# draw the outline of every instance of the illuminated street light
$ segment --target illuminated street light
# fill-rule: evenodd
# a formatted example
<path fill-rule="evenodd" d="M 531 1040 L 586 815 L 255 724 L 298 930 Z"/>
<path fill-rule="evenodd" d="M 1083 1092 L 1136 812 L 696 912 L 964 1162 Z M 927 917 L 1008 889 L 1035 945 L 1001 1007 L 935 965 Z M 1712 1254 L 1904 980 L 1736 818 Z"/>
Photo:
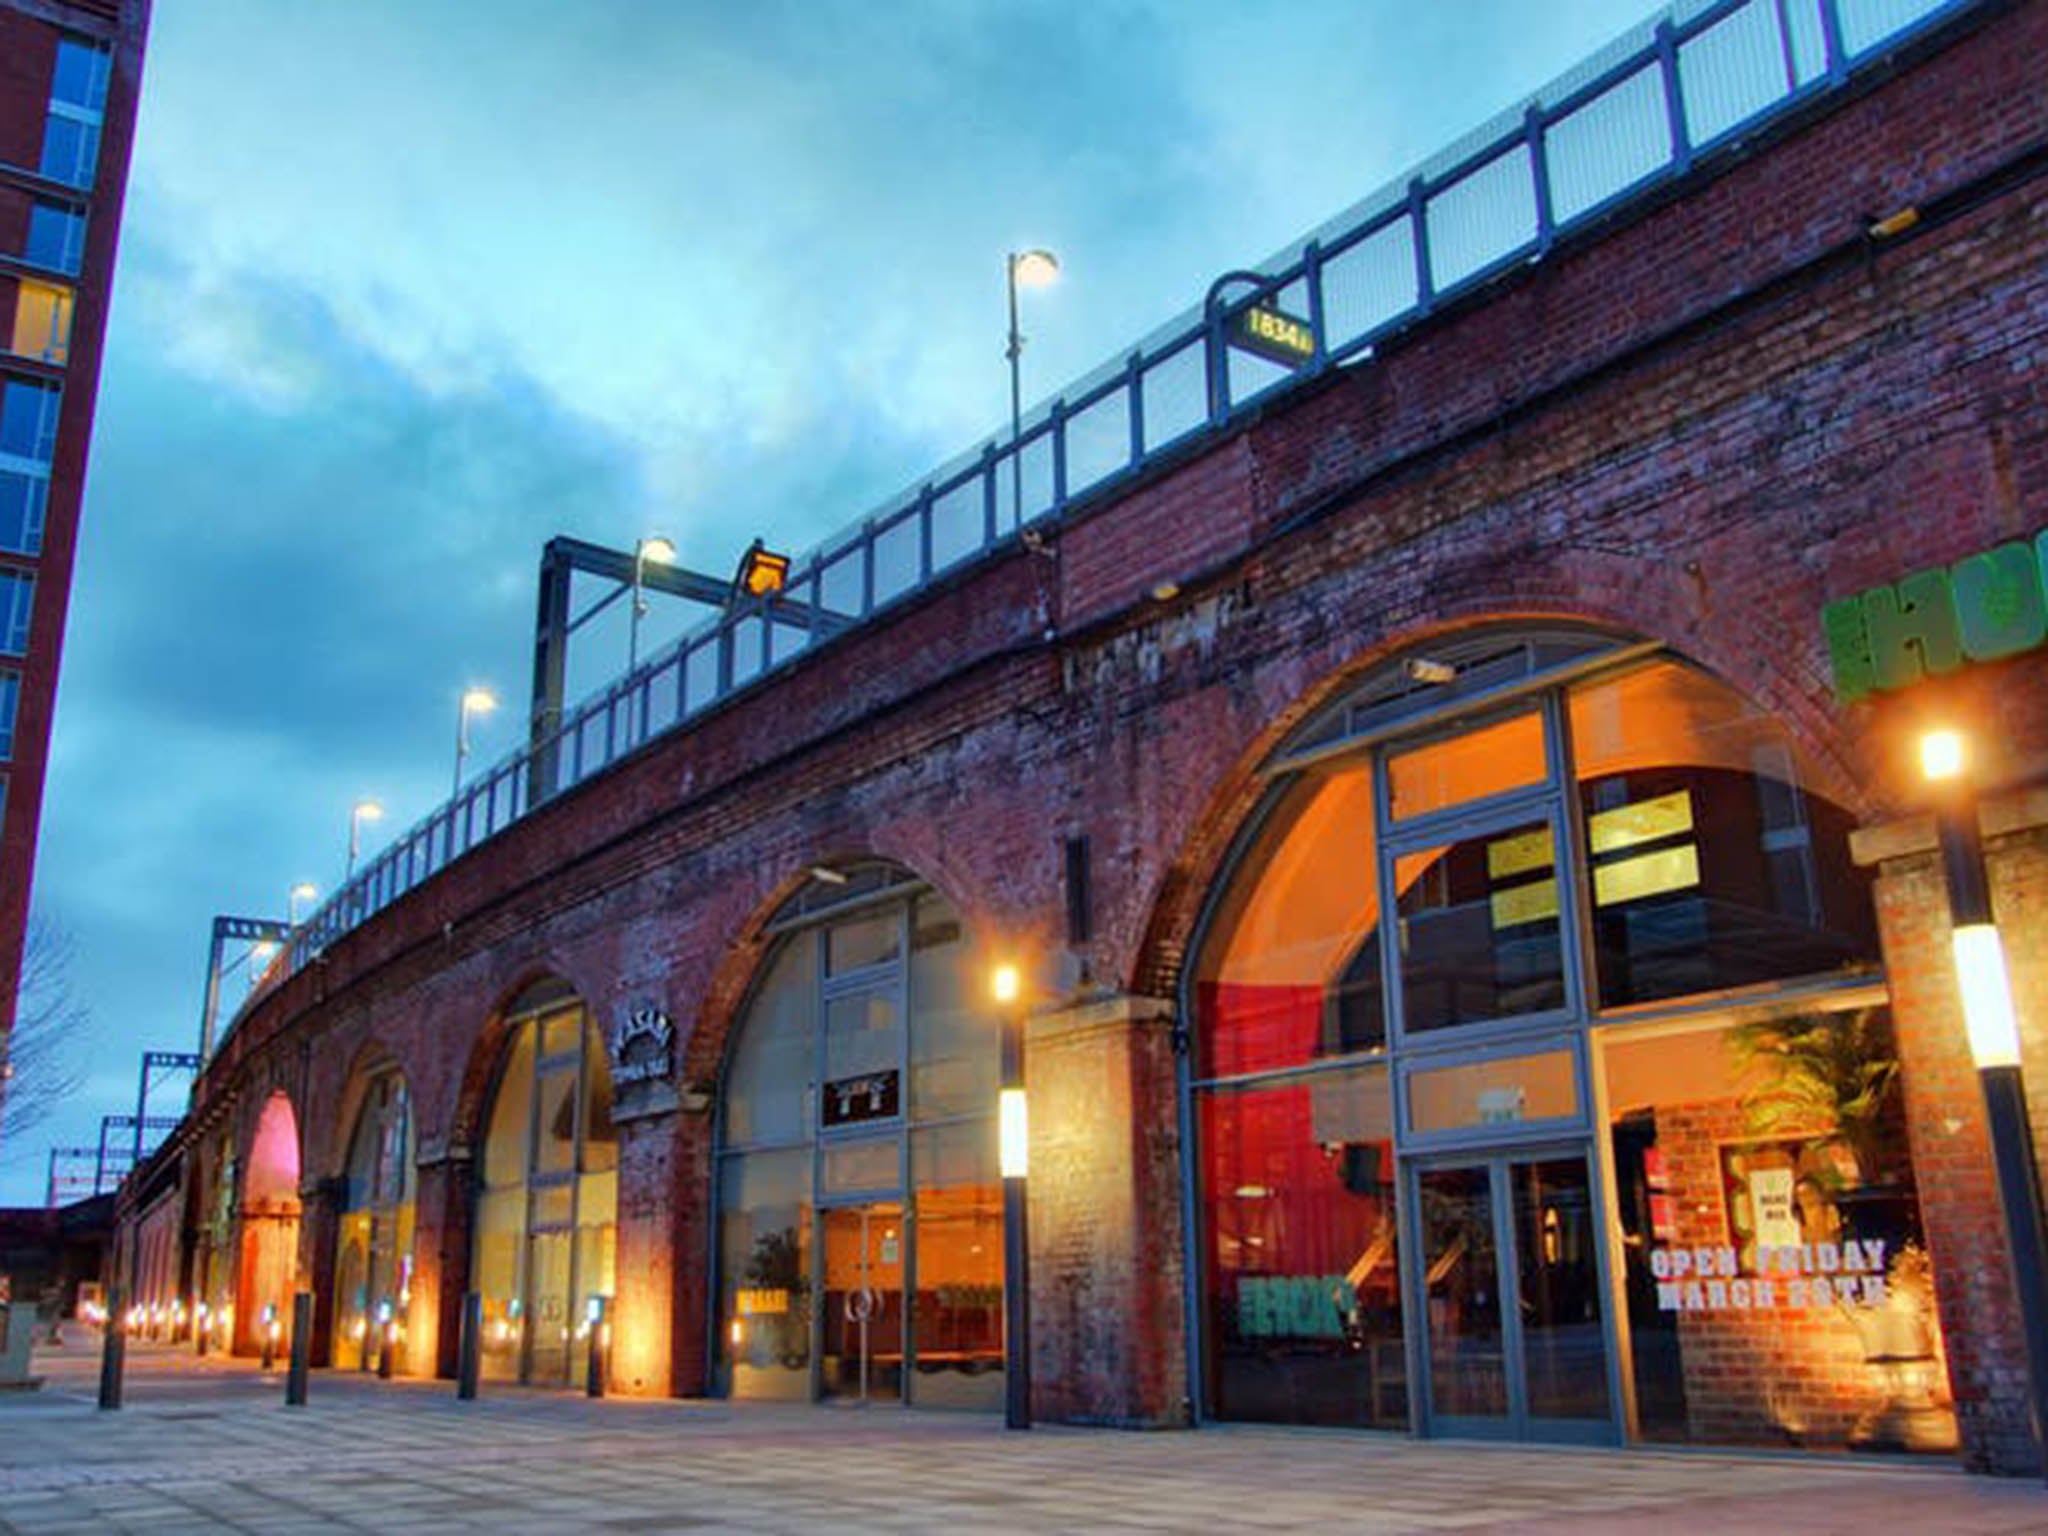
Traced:
<path fill-rule="evenodd" d="M 380 803 L 372 799 L 361 799 L 352 807 L 351 815 L 345 881 L 352 877 L 354 865 L 360 852 L 360 837 L 362 824 L 367 821 L 375 822 L 383 817 L 384 810 Z"/>
<path fill-rule="evenodd" d="M 461 790 L 463 763 L 470 749 L 468 730 L 472 715 L 489 713 L 497 708 L 498 700 L 490 689 L 472 685 L 462 693 L 459 704 L 453 787 L 453 794 L 459 796 Z"/>
<path fill-rule="evenodd" d="M 294 928 L 298 926 L 298 910 L 300 902 L 309 902 L 315 900 L 318 895 L 317 887 L 312 883 L 303 881 L 294 885 L 288 893 L 288 926 Z"/>
<path fill-rule="evenodd" d="M 1974 788 L 1966 771 L 1969 756 L 1964 738 L 1952 729 L 1927 732 L 1920 741 L 1921 771 L 1937 794 L 1936 821 L 1952 926 L 1952 947 L 1965 1026 L 1983 1095 L 2022 1328 L 2026 1343 L 2037 1440 L 2048 1439 L 2048 1236 L 2042 1225 L 2040 1188 L 2022 1072 L 2019 1034 L 2001 940 L 1993 915 Z"/>
<path fill-rule="evenodd" d="M 1042 249 L 1009 253 L 1006 265 L 1008 293 L 1009 328 L 1006 354 L 1009 364 L 1012 411 L 1012 452 L 1013 518 L 1022 524 L 1021 476 L 1021 381 L 1020 360 L 1025 338 L 1019 328 L 1018 290 L 1020 286 L 1043 287 L 1052 283 L 1059 274 L 1059 264 L 1052 252 Z"/>
<path fill-rule="evenodd" d="M 1001 1012 L 1001 1085 L 999 1094 L 1000 1168 L 1003 1183 L 1006 1425 L 1010 1429 L 1030 1429 L 1029 1243 L 1026 1179 L 1028 1170 L 1028 1114 L 1024 1084 L 1022 975 L 1016 964 L 998 964 L 990 975 L 991 996 Z"/>
<path fill-rule="evenodd" d="M 627 671 L 630 675 L 637 664 L 639 626 L 648 609 L 644 583 L 646 562 L 652 560 L 665 565 L 675 562 L 677 552 L 672 542 L 664 537 L 652 536 L 638 540 L 635 546 L 629 620 L 629 643 Z"/>

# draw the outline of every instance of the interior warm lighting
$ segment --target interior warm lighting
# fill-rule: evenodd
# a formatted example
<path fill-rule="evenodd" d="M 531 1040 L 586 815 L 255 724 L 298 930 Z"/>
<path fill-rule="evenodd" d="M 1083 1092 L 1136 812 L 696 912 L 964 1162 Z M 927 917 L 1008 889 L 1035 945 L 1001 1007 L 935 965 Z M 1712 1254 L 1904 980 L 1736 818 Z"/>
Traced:
<path fill-rule="evenodd" d="M 991 974 L 991 995 L 998 1004 L 1013 1004 L 1021 994 L 1021 973 L 1014 964 L 1005 963 L 997 965 Z"/>
<path fill-rule="evenodd" d="M 1944 728 L 1927 732 L 1920 740 L 1920 759 L 1923 776 L 1932 783 L 1953 780 L 1963 773 L 1966 763 L 1965 740 L 1959 731 Z"/>
<path fill-rule="evenodd" d="M 999 1093 L 1000 1174 L 1004 1178 L 1022 1178 L 1028 1176 L 1028 1115 L 1025 1089 L 1020 1088 L 1004 1088 Z"/>
<path fill-rule="evenodd" d="M 1996 926 L 1986 923 L 1959 926 L 1953 932 L 1953 946 L 1967 1033 L 1977 1068 L 2017 1066 L 2020 1062 L 2019 1038 L 2002 948 Z"/>
<path fill-rule="evenodd" d="M 834 886 L 842 886 L 848 883 L 849 877 L 843 872 L 826 865 L 812 865 L 808 872 L 811 878 L 821 883 Z"/>
<path fill-rule="evenodd" d="M 1444 685 L 1454 682 L 1458 676 L 1455 665 L 1426 657 L 1412 657 L 1404 664 L 1408 677 L 1418 682 L 1435 685 Z"/>
<path fill-rule="evenodd" d="M 1012 256 L 1012 269 L 1015 280 L 1020 286 L 1032 287 L 1047 286 L 1056 279 L 1060 270 L 1058 260 L 1049 250 L 1034 249 Z"/>

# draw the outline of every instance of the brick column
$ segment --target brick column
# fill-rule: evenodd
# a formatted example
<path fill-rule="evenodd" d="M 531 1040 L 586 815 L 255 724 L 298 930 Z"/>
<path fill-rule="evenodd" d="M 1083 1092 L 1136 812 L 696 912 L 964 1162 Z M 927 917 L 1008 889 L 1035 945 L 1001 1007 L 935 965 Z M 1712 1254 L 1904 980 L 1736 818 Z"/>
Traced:
<path fill-rule="evenodd" d="M 323 1367 L 331 1364 L 335 1273 L 339 1206 L 345 1181 L 337 1177 L 314 1179 L 301 1185 L 298 1268 L 300 1286 L 310 1289 L 314 1297 L 314 1318 L 309 1360 Z M 286 1301 L 282 1315 L 287 1337 L 291 1322 L 290 1302 Z"/>
<path fill-rule="evenodd" d="M 411 1369 L 451 1380 L 457 1374 L 463 1297 L 468 1286 L 474 1166 L 471 1150 L 465 1146 L 423 1149 L 417 1165 L 411 1316 L 408 1325 Z"/>
<path fill-rule="evenodd" d="M 678 1230 L 683 1215 L 677 1208 L 673 1155 L 681 1117 L 670 1092 L 665 1110 L 628 1118 L 616 1104 L 613 1115 L 619 1131 L 619 1173 L 611 1388 L 620 1395 L 663 1396 L 672 1392 L 679 1319 L 674 1304 Z"/>
<path fill-rule="evenodd" d="M 1156 998 L 1115 995 L 1087 999 L 1026 1021 L 1026 1069 L 1031 1121 L 1029 1196 L 1033 1413 L 1046 1420 L 1152 1427 L 1185 1425 L 1190 1421 L 1183 1310 L 1179 1148 L 1171 1005 Z"/>
<path fill-rule="evenodd" d="M 1929 821 L 1866 830 L 1857 837 L 1858 856 L 1879 865 L 1876 901 L 1901 1061 L 1909 1137 L 1965 1460 L 1976 1469 L 2016 1475 L 2037 1473 L 2041 1465 L 2031 1429 L 2027 1363 L 1979 1081 L 1967 1042 L 1951 951 L 1948 897 Z M 1985 807 L 1986 850 L 1994 907 L 2012 974 L 2038 1158 L 2048 1094 L 2048 896 L 2048 806 L 2038 794 Z"/>

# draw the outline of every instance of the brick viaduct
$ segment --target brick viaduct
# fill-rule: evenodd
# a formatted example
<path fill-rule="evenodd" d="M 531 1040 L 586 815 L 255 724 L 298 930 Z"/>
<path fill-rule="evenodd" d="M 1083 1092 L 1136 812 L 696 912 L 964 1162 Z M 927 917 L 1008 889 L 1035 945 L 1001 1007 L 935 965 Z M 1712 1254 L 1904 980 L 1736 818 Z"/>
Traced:
<path fill-rule="evenodd" d="M 1093 850 L 1094 924 L 1065 966 L 1095 1027 L 1033 1038 L 1034 1181 L 1032 1215 L 1039 1413 L 1081 1421 L 1179 1422 L 1187 1390 L 1173 1018 L 1190 930 L 1257 789 L 1256 765 L 1283 733 L 1362 669 L 1403 648 L 1481 621 L 1565 617 L 1664 642 L 1783 719 L 1866 827 L 1909 1095 L 1966 1451 L 1980 1465 L 2029 1459 L 2018 1340 L 1979 1109 L 1948 968 L 1940 878 L 1903 752 L 1928 690 L 1843 706 L 1833 697 L 1819 617 L 1827 601 L 2048 528 L 2048 4 L 1993 7 L 1850 95 L 1748 144 L 1378 349 L 1065 517 L 1038 550 L 1015 544 L 807 656 L 513 826 L 347 936 L 244 1014 L 197 1085 L 191 1116 L 126 1197 L 229 1131 L 242 1161 L 272 1091 L 292 1099 L 303 1136 L 301 1270 L 317 1292 L 332 1281 L 333 1195 L 365 1062 L 395 1059 L 414 1093 L 420 1175 L 416 1253 L 420 1336 L 446 1373 L 467 1269 L 471 1160 L 506 1003 L 537 976 L 566 979 L 603 1027 L 650 1003 L 675 1019 L 680 1083 L 715 1094 L 729 1029 L 765 950 L 764 919 L 818 862 L 867 855 L 900 862 L 951 898 L 978 946 L 1054 953 L 1063 941 L 1062 839 L 1086 834 Z M 712 1116 L 684 1108 L 624 1125 L 618 1240 L 628 1390 L 688 1394 L 705 1389 Z M 1985 804 L 1997 901 L 2030 936 L 2009 941 L 2036 1084 L 2048 1079 L 2048 794 L 2024 786 L 2048 768 L 2048 666 L 2038 654 L 1962 673 L 1939 696 L 1995 727 L 2004 793 Z M 1908 208 L 1918 222 L 1886 238 L 1869 225 Z"/>

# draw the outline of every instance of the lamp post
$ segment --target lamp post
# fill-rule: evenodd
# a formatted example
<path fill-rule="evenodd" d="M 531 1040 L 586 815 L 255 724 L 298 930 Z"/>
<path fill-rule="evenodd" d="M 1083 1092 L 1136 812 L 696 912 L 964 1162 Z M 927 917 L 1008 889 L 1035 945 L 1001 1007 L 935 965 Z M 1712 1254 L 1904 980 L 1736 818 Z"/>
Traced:
<path fill-rule="evenodd" d="M 347 861 L 345 873 L 345 882 L 352 877 L 354 865 L 359 855 L 361 829 L 363 822 L 380 820 L 385 812 L 377 800 L 364 798 L 356 802 L 351 811 Z"/>
<path fill-rule="evenodd" d="M 462 693 L 459 705 L 452 795 L 460 796 L 463 763 L 470 750 L 468 731 L 471 715 L 489 713 L 497 707 L 498 701 L 494 693 L 486 687 L 471 686 Z"/>
<path fill-rule="evenodd" d="M 298 909 L 301 902 L 309 902 L 317 898 L 318 890 L 311 882 L 299 882 L 292 887 L 288 893 L 288 927 L 294 929 L 299 925 Z"/>
<path fill-rule="evenodd" d="M 635 546 L 629 620 L 629 642 L 627 672 L 631 673 L 637 664 L 639 626 L 648 609 L 645 597 L 644 574 L 646 562 L 651 559 L 664 564 L 672 564 L 676 557 L 676 549 L 670 540 L 659 536 L 638 539 Z"/>
<path fill-rule="evenodd" d="M 1059 271 L 1058 261 L 1052 253 L 1042 248 L 1009 254 L 1006 262 L 1009 324 L 1006 354 L 1009 365 L 1012 414 L 1012 451 L 1013 519 L 1021 526 L 1021 390 L 1020 359 L 1025 339 L 1019 328 L 1018 290 L 1020 286 L 1043 287 L 1055 280 Z"/>
<path fill-rule="evenodd" d="M 1028 1171 L 1028 1115 L 1024 1085 L 1022 979 L 1015 964 L 1001 964 L 991 974 L 991 993 L 1001 1015 L 1001 1084 L 999 1098 L 1000 1169 L 1003 1183 L 1006 1428 L 1031 1428 L 1028 1211 L 1026 1182 Z"/>
<path fill-rule="evenodd" d="M 1952 926 L 1952 945 L 1965 1026 L 1984 1097 L 1993 1158 L 2027 1352 L 2034 1434 L 2048 1474 L 2048 1238 L 2041 1219 L 2041 1193 L 2022 1075 L 2020 1041 L 2000 935 L 1993 918 L 1976 803 L 1967 770 L 1967 744 L 1958 732 L 1938 729 L 1921 740 L 1921 771 L 1937 794 L 1936 820 Z"/>

